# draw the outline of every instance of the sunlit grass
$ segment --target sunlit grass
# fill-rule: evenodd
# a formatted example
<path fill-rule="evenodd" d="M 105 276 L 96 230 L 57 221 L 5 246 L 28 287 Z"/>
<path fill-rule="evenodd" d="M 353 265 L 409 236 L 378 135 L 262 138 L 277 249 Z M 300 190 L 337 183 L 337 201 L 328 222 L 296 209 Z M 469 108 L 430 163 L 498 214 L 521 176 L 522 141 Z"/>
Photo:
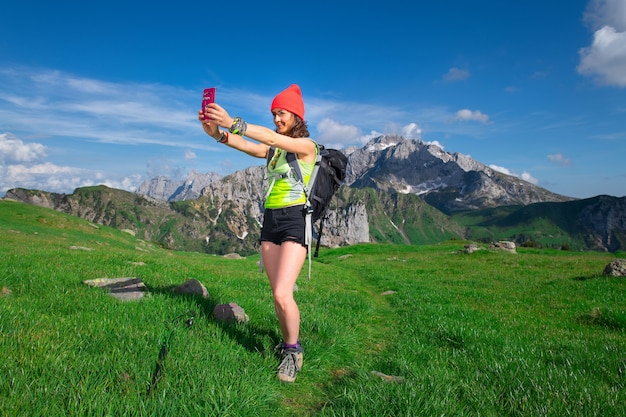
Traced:
<path fill-rule="evenodd" d="M 295 384 L 279 384 L 274 375 L 277 362 L 271 350 L 280 340 L 268 283 L 257 267 L 258 257 L 236 260 L 195 253 L 171 252 L 118 231 L 45 209 L 4 201 L 0 203 L 0 382 L 0 416 L 158 415 L 261 416 L 536 416 L 624 416 L 626 409 L 626 279 L 601 277 L 602 270 L 616 255 L 521 248 L 516 254 L 486 250 L 462 254 L 463 242 L 451 241 L 429 246 L 365 245 L 321 250 L 309 282 L 303 270 L 296 295 L 302 314 L 301 339 L 305 349 L 304 367 Z M 149 287 L 151 295 L 138 302 L 119 302 L 100 289 L 82 284 L 83 279 L 138 277 Z M 250 317 L 249 323 L 228 325 L 216 322 L 210 313 L 217 303 L 239 303 Z M 200 279 L 212 296 L 206 300 L 172 294 L 171 288 L 191 278 Z M 148 394 L 161 343 L 172 335 L 161 378 Z M 171 320 L 192 309 L 198 314 L 191 328 Z"/>

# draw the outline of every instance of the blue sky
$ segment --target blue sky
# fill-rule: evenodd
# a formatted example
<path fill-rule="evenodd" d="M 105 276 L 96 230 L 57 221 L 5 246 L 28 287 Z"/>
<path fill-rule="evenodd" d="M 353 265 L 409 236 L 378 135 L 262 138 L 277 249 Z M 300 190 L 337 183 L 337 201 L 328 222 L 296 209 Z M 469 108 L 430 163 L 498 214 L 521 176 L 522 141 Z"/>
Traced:
<path fill-rule="evenodd" d="M 626 0 L 495 0 L 383 1 L 214 2 L 113 0 L 106 2 L 64 1 L 1 2 L 0 11 L 0 196 L 15 186 L 70 194 L 77 187 L 99 184 L 132 191 L 143 181 L 160 175 L 182 180 L 189 171 L 228 173 L 263 162 L 216 143 L 204 134 L 196 117 L 204 87 L 217 87 L 217 101 L 233 115 L 273 128 L 269 106 L 274 95 L 294 82 L 302 87 L 311 136 L 323 144 L 339 147 L 363 144 L 376 135 L 394 133 L 440 144 L 447 152 L 459 152 L 506 173 L 523 178 L 556 193 L 582 198 L 603 194 L 626 196 Z"/>

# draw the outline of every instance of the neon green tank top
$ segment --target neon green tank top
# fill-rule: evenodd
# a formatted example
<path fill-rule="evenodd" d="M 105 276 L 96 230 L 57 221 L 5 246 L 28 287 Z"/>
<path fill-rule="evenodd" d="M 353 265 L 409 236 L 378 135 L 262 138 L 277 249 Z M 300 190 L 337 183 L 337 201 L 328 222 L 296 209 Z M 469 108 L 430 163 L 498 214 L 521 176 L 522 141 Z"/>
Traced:
<path fill-rule="evenodd" d="M 293 172 L 287 161 L 286 156 L 287 152 L 281 149 L 277 148 L 272 158 L 267 165 L 268 175 L 270 181 L 268 193 L 265 202 L 265 208 L 272 209 L 281 208 L 295 205 L 304 204 L 306 201 L 303 185 L 297 178 L 297 174 Z M 308 185 L 315 163 L 307 163 L 297 159 L 305 184 Z"/>

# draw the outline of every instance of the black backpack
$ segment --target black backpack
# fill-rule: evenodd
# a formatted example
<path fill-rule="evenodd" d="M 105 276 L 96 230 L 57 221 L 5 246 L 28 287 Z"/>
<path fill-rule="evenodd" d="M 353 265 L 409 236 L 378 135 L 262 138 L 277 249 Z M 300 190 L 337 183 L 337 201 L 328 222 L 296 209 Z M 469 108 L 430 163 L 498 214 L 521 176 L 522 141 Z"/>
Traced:
<path fill-rule="evenodd" d="M 305 242 L 308 246 L 309 260 L 309 279 L 310 277 L 310 268 L 312 229 L 312 224 L 321 219 L 317 242 L 316 246 L 315 257 L 318 256 L 320 242 L 323 229 L 323 220 L 327 211 L 332 198 L 345 179 L 347 163 L 347 157 L 340 151 L 335 149 L 327 148 L 317 143 L 318 152 L 314 167 L 308 185 L 303 187 L 307 200 L 305 204 L 306 216 Z M 289 165 L 299 181 L 304 184 L 303 177 L 298 163 L 296 154 L 287 151 L 286 158 Z M 275 148 L 269 147 L 267 158 L 268 164 L 275 152 Z"/>

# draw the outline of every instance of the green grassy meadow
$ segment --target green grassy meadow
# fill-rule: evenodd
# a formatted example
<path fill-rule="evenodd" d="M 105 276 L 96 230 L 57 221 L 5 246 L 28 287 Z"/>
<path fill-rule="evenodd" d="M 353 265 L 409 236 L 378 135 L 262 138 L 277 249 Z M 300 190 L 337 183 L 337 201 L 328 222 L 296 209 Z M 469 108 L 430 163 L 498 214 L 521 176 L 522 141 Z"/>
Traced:
<path fill-rule="evenodd" d="M 301 339 L 304 349 L 304 366 L 294 384 L 282 384 L 275 377 L 274 347 L 280 340 L 269 286 L 258 268 L 258 256 L 234 260 L 198 253 L 168 251 L 123 232 L 40 207 L 0 199 L 0 416 L 519 416 L 626 416 L 626 279 L 602 277 L 603 267 L 621 254 L 518 248 L 518 254 L 488 250 L 462 254 L 465 241 L 448 241 L 435 245 L 359 245 L 335 249 L 321 248 L 309 282 L 303 269 L 296 294 L 302 317 Z M 148 286 L 151 295 L 139 301 L 120 302 L 102 290 L 82 284 L 83 279 L 138 277 Z M 251 320 L 245 324 L 221 324 L 210 316 L 216 304 L 234 302 L 243 307 Z M 210 299 L 176 295 L 170 289 L 193 277 L 204 283 L 210 294 Z M 160 380 L 149 390 L 162 341 L 169 336 L 170 344 Z M 192 327 L 180 325 L 175 318 L 193 309 L 198 314 Z"/>

